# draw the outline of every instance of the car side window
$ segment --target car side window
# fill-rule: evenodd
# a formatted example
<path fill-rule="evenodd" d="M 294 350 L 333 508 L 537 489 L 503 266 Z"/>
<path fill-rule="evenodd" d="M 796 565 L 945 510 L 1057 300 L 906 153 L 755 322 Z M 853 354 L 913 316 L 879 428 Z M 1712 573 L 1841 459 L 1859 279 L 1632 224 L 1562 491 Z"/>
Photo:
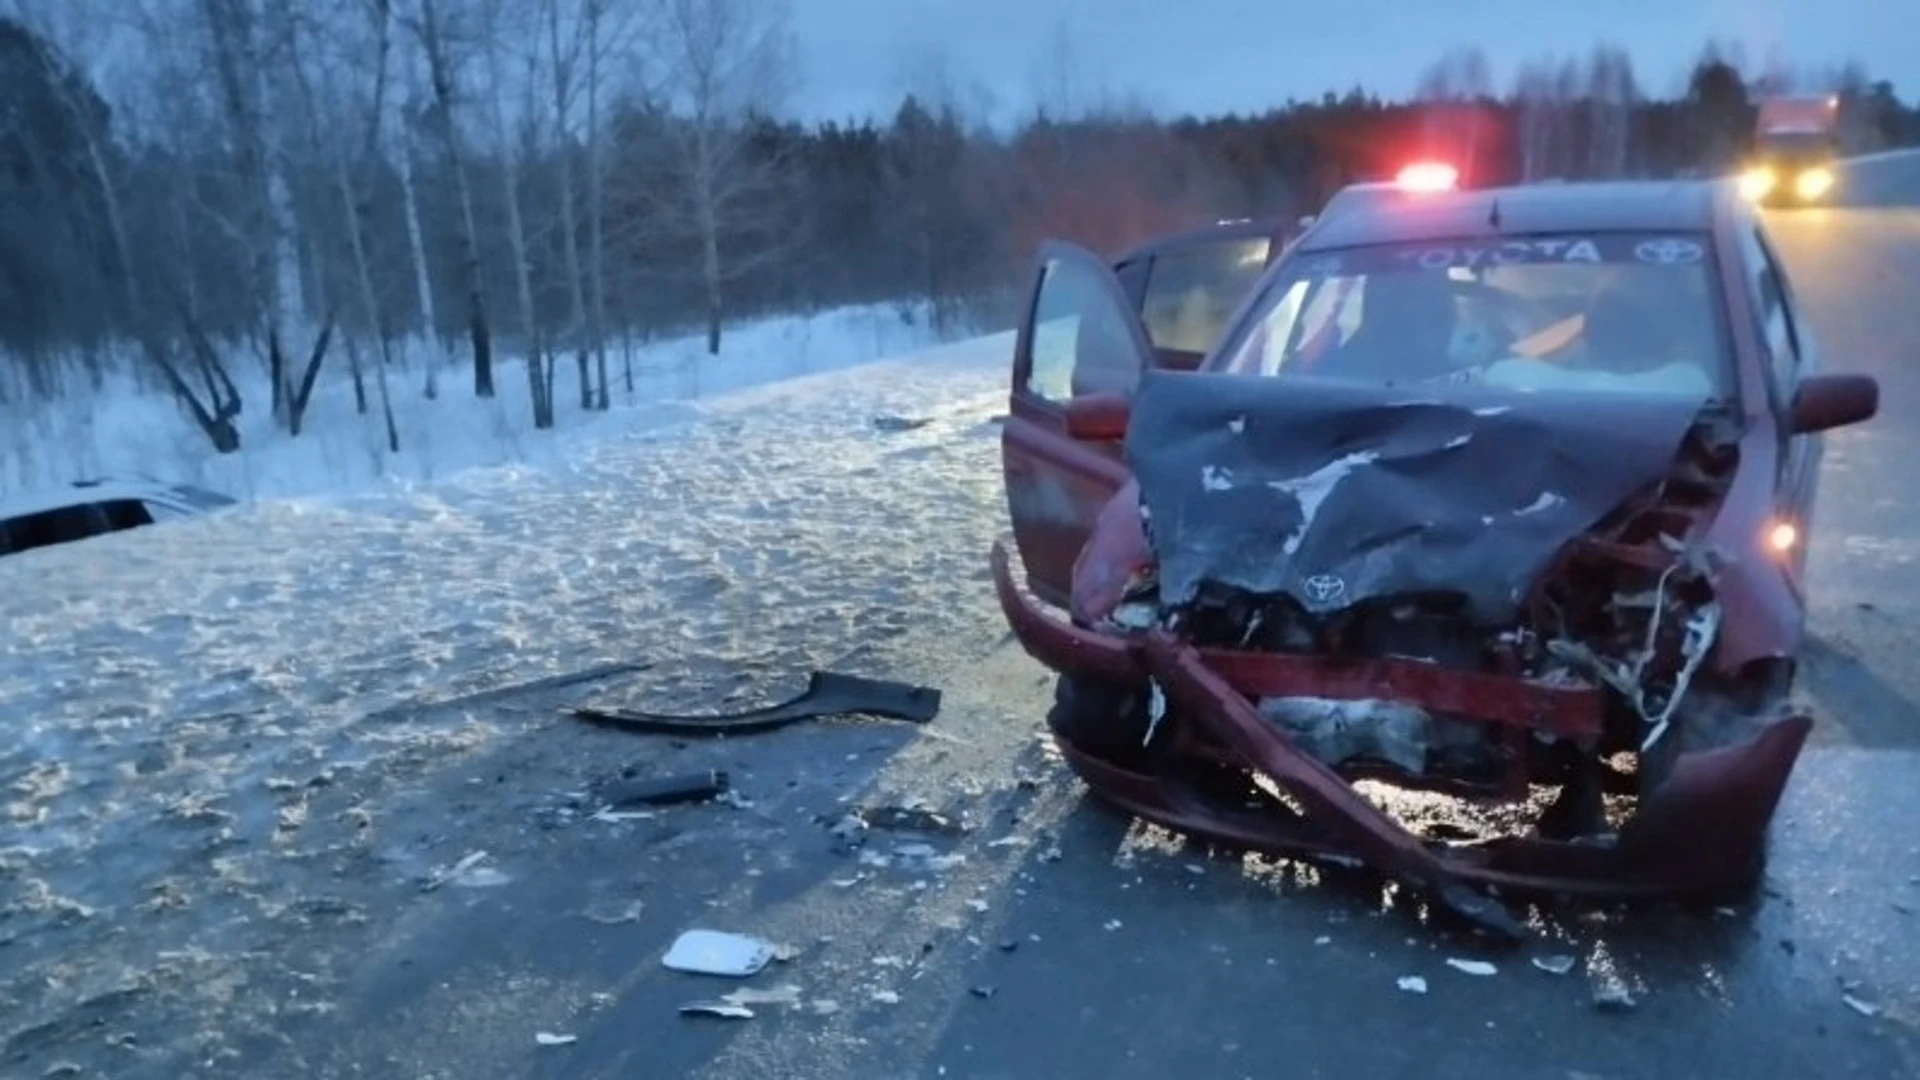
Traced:
<path fill-rule="evenodd" d="M 1768 349 L 1769 390 L 1777 413 L 1784 413 L 1797 386 L 1799 370 L 1799 341 L 1786 298 L 1780 270 L 1766 249 L 1757 229 L 1748 232 L 1743 245 L 1749 266 L 1749 285 L 1761 322 L 1761 330 Z"/>
<path fill-rule="evenodd" d="M 1264 269 L 1271 248 L 1270 237 L 1215 241 L 1158 254 L 1153 258 L 1142 303 L 1142 319 L 1154 348 L 1201 354 L 1207 353 L 1220 337 L 1230 316 Z"/>
<path fill-rule="evenodd" d="M 1106 389 L 1130 393 L 1142 378 L 1141 363 L 1129 328 L 1122 320 L 1134 317 L 1132 313 L 1115 305 L 1106 284 L 1081 263 L 1054 258 L 1046 263 L 1041 279 L 1031 328 L 1029 362 L 1024 388 L 1046 400 L 1062 404 L 1073 397 Z"/>

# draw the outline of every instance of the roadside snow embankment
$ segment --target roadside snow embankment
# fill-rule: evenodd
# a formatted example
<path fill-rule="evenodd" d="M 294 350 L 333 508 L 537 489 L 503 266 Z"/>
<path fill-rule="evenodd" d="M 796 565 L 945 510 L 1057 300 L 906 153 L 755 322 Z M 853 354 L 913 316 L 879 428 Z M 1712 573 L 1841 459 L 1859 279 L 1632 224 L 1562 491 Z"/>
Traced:
<path fill-rule="evenodd" d="M 471 467 L 562 462 L 576 444 L 645 428 L 671 427 L 695 415 L 690 403 L 740 389 L 905 355 L 934 343 L 923 311 L 878 304 L 753 321 L 728 330 L 720 357 L 707 356 L 703 335 L 609 349 L 609 410 L 582 411 L 575 358 L 559 356 L 554 381 L 557 426 L 549 433 L 533 430 L 525 363 L 502 352 L 495 360 L 496 398 L 475 399 L 470 366 L 444 363 L 437 350 L 418 343 L 400 350 L 389 380 L 400 450 L 390 454 L 373 371 L 367 373 L 368 414 L 359 414 L 347 363 L 338 344 L 327 357 L 297 439 L 279 429 L 270 413 L 270 387 L 260 364 L 236 361 L 231 373 L 242 393 L 241 451 L 219 456 L 171 395 L 154 385 L 136 385 L 123 373 L 109 374 L 98 390 L 84 396 L 0 405 L 0 495 L 103 475 L 146 474 L 162 480 L 193 482 L 243 499 L 335 493 L 439 481 Z M 422 389 L 431 368 L 438 397 L 427 399 Z"/>

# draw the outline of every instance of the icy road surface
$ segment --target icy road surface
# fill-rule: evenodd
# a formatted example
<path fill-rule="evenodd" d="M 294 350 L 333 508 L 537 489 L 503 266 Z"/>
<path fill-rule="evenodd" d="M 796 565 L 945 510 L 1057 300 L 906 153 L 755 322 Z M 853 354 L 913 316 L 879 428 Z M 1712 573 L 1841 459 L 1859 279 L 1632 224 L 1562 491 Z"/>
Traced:
<path fill-rule="evenodd" d="M 813 666 L 936 679 L 946 661 L 932 645 L 988 619 L 992 601 L 982 555 L 1000 523 L 996 409 L 1003 406 L 1007 339 L 996 337 L 916 358 L 744 392 L 703 406 L 703 420 L 669 434 L 603 442 L 561 470 L 506 469 L 474 473 L 419 495 L 266 503 L 215 516 L 0 560 L 0 696 L 7 725 L 0 751 L 0 954 L 0 1035 L 10 1053 L 35 1045 L 31 1028 L 101 995 L 204 996 L 249 1014 L 235 966 L 338 903 L 313 892 L 310 873 L 349 864 L 400 882 L 433 869 L 422 838 L 389 831 L 378 806 L 316 799 L 349 776 L 368 791 L 405 785 L 457 758 L 555 722 L 549 714 L 421 719 L 399 706 L 624 660 L 649 663 L 650 704 L 710 708 L 718 695 L 789 690 Z M 246 1027 L 176 1035 L 211 1054 L 246 1037 Z M 925 426 L 888 432 L 883 421 L 903 415 Z"/>

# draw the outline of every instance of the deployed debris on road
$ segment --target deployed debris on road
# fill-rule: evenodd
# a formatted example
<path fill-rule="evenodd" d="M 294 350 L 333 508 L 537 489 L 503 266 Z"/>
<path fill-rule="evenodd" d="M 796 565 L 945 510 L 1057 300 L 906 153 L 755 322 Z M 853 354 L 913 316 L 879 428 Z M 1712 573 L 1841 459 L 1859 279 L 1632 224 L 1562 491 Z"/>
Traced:
<path fill-rule="evenodd" d="M 381 709 L 367 715 L 368 722 L 390 721 L 429 710 L 449 710 L 466 709 L 497 703 L 509 699 L 547 693 L 581 686 L 647 670 L 652 661 L 608 663 L 579 671 L 556 675 L 439 700 L 411 701 Z"/>
<path fill-rule="evenodd" d="M 512 879 L 502 871 L 486 864 L 490 858 L 488 851 L 479 850 L 468 853 L 454 864 L 431 875 L 421 886 L 421 891 L 433 891 L 447 884 L 472 888 L 496 887 L 509 883 Z"/>
<path fill-rule="evenodd" d="M 658 806 L 713 799 L 730 790 L 730 776 L 725 770 L 709 770 L 701 773 L 645 778 L 623 778 L 606 784 L 595 793 L 606 805 L 616 808 L 644 805 Z"/>
<path fill-rule="evenodd" d="M 576 718 L 602 726 L 647 734 L 699 735 L 730 735 L 762 732 L 803 720 L 850 715 L 864 715 L 924 724 L 936 718 L 941 704 L 941 690 L 904 683 L 824 671 L 812 672 L 806 691 L 782 703 L 731 714 L 691 715 L 650 713 L 638 710 L 578 707 L 567 710 Z"/>
<path fill-rule="evenodd" d="M 896 433 L 918 429 L 931 423 L 931 417 L 913 417 L 885 414 L 872 417 L 871 424 L 876 430 L 885 433 Z"/>
<path fill-rule="evenodd" d="M 752 1019 L 755 1015 L 752 1005 L 798 1005 L 800 1001 L 800 987 L 791 983 L 768 989 L 744 987 L 714 999 L 690 1002 L 678 1008 L 682 1015 L 705 1015 L 731 1019 Z"/>
<path fill-rule="evenodd" d="M 710 930 L 696 929 L 684 932 L 678 937 L 663 958 L 662 964 L 671 969 L 690 973 L 742 977 L 758 973 L 776 958 L 777 950 L 773 944 L 750 936 Z"/>

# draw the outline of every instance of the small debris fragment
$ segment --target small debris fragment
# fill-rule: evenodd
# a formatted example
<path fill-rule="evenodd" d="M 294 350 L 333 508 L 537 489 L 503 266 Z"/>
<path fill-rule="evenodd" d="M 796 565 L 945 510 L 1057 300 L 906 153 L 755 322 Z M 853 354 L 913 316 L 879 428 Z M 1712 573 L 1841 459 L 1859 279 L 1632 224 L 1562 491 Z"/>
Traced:
<path fill-rule="evenodd" d="M 923 427 L 931 422 L 931 418 L 923 417 L 908 417 L 891 414 L 882 414 L 871 417 L 871 425 L 877 431 L 890 434 L 913 430 Z"/>
<path fill-rule="evenodd" d="M 1010 953 L 1014 951 L 1018 948 L 1020 943 L 1018 939 L 1013 939 L 1009 938 L 1001 941 L 998 946 L 1001 951 Z"/>
<path fill-rule="evenodd" d="M 591 904 L 581 913 L 586 919 L 602 925 L 617 925 L 637 921 L 641 915 L 645 906 L 643 901 L 636 899 L 623 904 L 616 901 L 600 901 Z"/>
<path fill-rule="evenodd" d="M 1575 956 L 1560 954 L 1556 955 L 1534 957 L 1531 961 L 1534 967 L 1545 972 L 1556 975 L 1564 975 L 1572 971 L 1577 962 Z"/>
<path fill-rule="evenodd" d="M 716 1000 L 693 1002 L 680 1006 L 678 1011 L 683 1015 L 704 1015 L 730 1019 L 751 1019 L 755 1015 L 751 1009 L 745 1006 L 730 1004 L 723 1001 Z"/>
<path fill-rule="evenodd" d="M 1497 974 L 1498 968 L 1493 964 L 1485 961 L 1454 958 L 1448 958 L 1445 962 L 1448 966 L 1466 974 L 1478 976 L 1491 976 Z"/>
<path fill-rule="evenodd" d="M 542 1031 L 535 1034 L 536 1044 L 544 1046 L 557 1046 L 576 1043 L 578 1036 L 570 1034 L 556 1034 Z"/>
<path fill-rule="evenodd" d="M 1849 994 L 1842 994 L 1842 1000 L 1847 1006 L 1860 1015 L 1870 1018 L 1879 1015 L 1881 1010 L 1879 1006 Z"/>
<path fill-rule="evenodd" d="M 958 837 L 967 831 L 966 826 L 946 815 L 926 807 L 913 805 L 904 806 L 885 805 L 862 809 L 857 816 L 868 828 L 925 833 Z"/>
<path fill-rule="evenodd" d="M 768 989 L 745 987 L 730 992 L 717 999 L 692 1002 L 680 1007 L 680 1013 L 687 1015 L 708 1015 L 730 1019 L 749 1019 L 755 1016 L 752 1005 L 796 1005 L 800 1003 L 800 988 L 796 985 L 784 984 Z"/>
<path fill-rule="evenodd" d="M 1317 946 L 1322 946 L 1330 944 L 1333 939 L 1328 935 L 1321 935 L 1315 938 L 1314 943 Z"/>
<path fill-rule="evenodd" d="M 1604 1012 L 1623 1012 L 1630 1011 L 1637 1007 L 1637 1001 L 1625 985 L 1617 982 L 1610 981 L 1594 990 L 1593 1003 L 1598 1010 Z"/>
<path fill-rule="evenodd" d="M 511 881 L 510 877 L 497 869 L 480 865 L 489 857 L 487 852 L 482 850 L 470 852 L 451 867 L 430 877 L 422 886 L 422 891 L 434 891 L 447 883 L 465 887 L 494 887 L 506 884 Z"/>
<path fill-rule="evenodd" d="M 1103 929 L 1110 932 L 1117 931 L 1122 928 L 1122 921 L 1118 919 L 1110 919 L 1103 925 Z"/>
<path fill-rule="evenodd" d="M 641 805 L 668 805 L 712 799 L 728 791 L 730 786 L 729 774 L 722 770 L 709 770 L 699 773 L 648 778 L 624 779 L 607 785 L 600 791 L 600 798 L 615 809 Z"/>
<path fill-rule="evenodd" d="M 1397 986 L 1402 991 L 1415 994 L 1426 994 L 1428 989 L 1426 980 L 1419 976 L 1403 976 L 1397 979 Z"/>
<path fill-rule="evenodd" d="M 977 998 L 985 999 L 993 997 L 996 992 L 996 987 L 989 985 L 981 985 L 970 988 L 970 993 Z"/>
<path fill-rule="evenodd" d="M 663 959 L 663 965 L 671 969 L 693 973 L 743 977 L 756 974 L 775 958 L 775 947 L 769 943 L 756 938 L 717 931 L 696 929 L 684 932 L 675 941 Z"/>
<path fill-rule="evenodd" d="M 900 997 L 896 992 L 888 990 L 875 990 L 871 996 L 873 1001 L 883 1004 L 894 1005 L 900 1002 Z"/>

